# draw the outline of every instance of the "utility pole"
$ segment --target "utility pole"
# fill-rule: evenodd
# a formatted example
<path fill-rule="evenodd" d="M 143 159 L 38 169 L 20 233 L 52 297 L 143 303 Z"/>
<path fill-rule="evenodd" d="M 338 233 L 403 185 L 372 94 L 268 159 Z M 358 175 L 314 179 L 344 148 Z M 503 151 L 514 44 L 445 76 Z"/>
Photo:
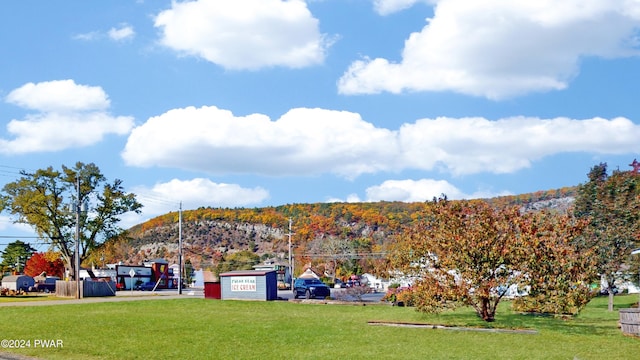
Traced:
<path fill-rule="evenodd" d="M 289 262 L 290 268 L 291 286 L 292 291 L 294 287 L 294 261 L 292 251 L 292 220 L 293 219 L 289 218 L 289 227 L 288 238 Z"/>
<path fill-rule="evenodd" d="M 182 295 L 182 261 L 183 253 L 182 246 L 183 248 L 182 241 L 182 202 L 180 202 L 179 209 L 179 238 L 178 261 L 179 265 L 178 272 L 178 291 L 179 295 Z"/>
<path fill-rule="evenodd" d="M 79 251 L 80 231 L 80 186 L 79 173 L 76 176 L 76 185 L 77 195 L 75 207 L 76 213 L 75 243 L 74 256 L 74 266 L 75 270 L 74 273 L 74 277 L 76 284 L 76 290 L 75 299 L 81 299 L 80 283 L 79 279 L 80 267 Z"/>

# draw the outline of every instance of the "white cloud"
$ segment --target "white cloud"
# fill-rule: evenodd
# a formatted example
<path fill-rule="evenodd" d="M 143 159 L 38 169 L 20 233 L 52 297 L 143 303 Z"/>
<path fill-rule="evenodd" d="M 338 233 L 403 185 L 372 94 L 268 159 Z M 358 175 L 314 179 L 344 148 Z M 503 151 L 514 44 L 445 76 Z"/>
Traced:
<path fill-rule="evenodd" d="M 150 188 L 142 186 L 132 189 L 137 195 L 139 200 L 144 206 L 142 210 L 144 216 L 153 216 L 173 211 L 177 211 L 181 202 L 183 209 L 195 209 L 201 207 L 238 207 L 259 204 L 269 198 L 269 192 L 261 187 L 245 188 L 236 184 L 216 183 L 204 178 L 196 178 L 189 180 L 174 179 L 165 183 L 159 183 Z"/>
<path fill-rule="evenodd" d="M 6 98 L 7 102 L 32 110 L 40 111 L 29 115 L 23 120 L 13 119 L 7 123 L 7 131 L 14 139 L 0 139 L 0 153 L 7 154 L 22 154 L 26 153 L 63 150 L 69 148 L 88 146 L 99 142 L 108 134 L 127 135 L 133 126 L 133 117 L 114 117 L 106 112 L 110 102 L 102 88 L 75 84 L 74 80 L 61 80 L 35 84 L 29 83 L 10 92 Z"/>
<path fill-rule="evenodd" d="M 169 48 L 184 54 L 197 56 L 228 69 L 257 69 L 265 67 L 280 66 L 298 68 L 319 64 L 324 61 L 326 48 L 330 45 L 325 36 L 319 33 L 318 20 L 312 16 L 303 0 L 238 0 L 225 2 L 196 0 L 187 2 L 173 2 L 171 9 L 161 12 L 155 19 L 155 26 L 161 29 L 161 43 Z"/>
<path fill-rule="evenodd" d="M 412 124 L 404 124 L 400 130 L 399 137 L 403 151 L 401 162 L 405 168 L 420 169 L 432 169 L 438 167 L 456 175 L 472 174 L 485 172 L 496 173 L 511 173 L 530 166 L 531 162 L 554 154 L 578 152 L 601 154 L 614 154 L 637 153 L 640 149 L 640 145 L 636 140 L 640 135 L 640 126 L 623 117 L 610 120 L 598 118 L 579 120 L 564 118 L 545 119 L 521 117 L 508 118 L 492 121 L 482 118 L 464 118 L 460 119 L 443 117 L 435 119 L 421 119 Z"/>
<path fill-rule="evenodd" d="M 0 231 L 2 231 L 6 230 L 10 227 L 13 226 L 13 222 L 9 217 L 2 215 L 0 215 Z"/>
<path fill-rule="evenodd" d="M 379 185 L 371 186 L 366 189 L 365 202 L 391 201 L 412 202 L 421 202 L 430 201 L 435 198 L 439 198 L 443 193 L 449 199 L 455 200 L 464 199 L 489 198 L 498 196 L 511 195 L 506 192 L 497 193 L 489 191 L 477 191 L 471 194 L 466 194 L 455 186 L 445 180 L 423 179 L 416 180 L 408 179 L 403 180 L 388 180 Z M 347 197 L 346 202 L 362 202 L 361 198 L 355 194 L 351 194 Z M 345 202 L 345 200 L 337 198 L 333 198 L 326 202 Z"/>
<path fill-rule="evenodd" d="M 418 3 L 422 2 L 427 3 L 433 3 L 438 1 L 436 0 L 373 0 L 374 9 L 378 14 L 383 15 L 387 15 L 407 9 Z"/>
<path fill-rule="evenodd" d="M 34 83 L 28 83 L 10 92 L 6 98 L 7 102 L 29 109 L 45 112 L 71 112 L 84 111 L 103 110 L 109 107 L 110 101 L 102 88 L 93 86 L 79 85 L 72 80 L 57 80 L 48 82 Z"/>
<path fill-rule="evenodd" d="M 461 191 L 447 181 L 441 180 L 422 179 L 420 180 L 388 180 L 377 186 L 373 186 L 366 189 L 366 197 L 367 201 L 392 201 L 415 202 L 423 202 L 438 197 L 442 194 L 447 194 L 447 196 L 453 199 L 457 199 L 465 197 Z"/>
<path fill-rule="evenodd" d="M 23 236 L 35 237 L 36 235 L 33 228 L 27 224 L 14 222 L 14 219 L 8 216 L 0 215 L 0 231 L 14 233 L 16 238 L 20 238 Z M 14 241 L 14 239 L 1 239 L 10 242 Z M 5 241 L 0 241 L 1 242 Z"/>
<path fill-rule="evenodd" d="M 135 32 L 132 26 L 127 24 L 123 24 L 118 28 L 111 28 L 107 33 L 110 39 L 117 41 L 121 41 L 131 39 L 135 36 Z"/>
<path fill-rule="evenodd" d="M 404 125 L 398 130 L 378 128 L 351 112 L 301 108 L 293 109 L 274 121 L 260 114 L 237 117 L 229 111 L 212 107 L 175 109 L 150 119 L 132 131 L 122 155 L 128 165 L 143 167 L 172 167 L 218 174 L 256 174 L 272 176 L 289 175 L 305 175 L 329 173 L 352 179 L 362 174 L 411 170 L 440 170 L 456 175 L 483 173 L 512 173 L 530 166 L 532 162 L 554 154 L 578 152 L 597 154 L 634 154 L 640 152 L 640 126 L 625 118 L 605 119 L 597 118 L 581 120 L 564 118 L 544 119 L 525 117 L 506 118 L 493 121 L 483 118 L 450 118 L 422 119 Z"/>
<path fill-rule="evenodd" d="M 640 1 L 580 0 L 542 0 L 538 1 L 520 0 L 505 1 L 491 0 L 439 0 L 436 5 L 434 16 L 420 32 L 412 33 L 406 41 L 400 62 L 379 58 L 354 61 L 338 83 L 339 92 L 343 94 L 365 94 L 385 92 L 398 93 L 405 91 L 452 91 L 464 94 L 499 99 L 535 92 L 565 89 L 572 78 L 578 74 L 580 59 L 584 57 L 614 58 L 638 55 L 638 31 L 640 27 Z M 392 9 L 402 7 L 410 2 L 379 2 L 379 6 L 385 5 Z"/>
<path fill-rule="evenodd" d="M 426 179 L 414 180 L 408 179 L 406 180 L 388 180 L 379 185 L 370 187 L 366 189 L 367 201 L 373 202 L 380 201 L 424 202 L 446 195 L 450 200 L 485 198 L 508 195 L 506 192 L 496 193 L 489 191 L 477 191 L 468 195 L 447 181 L 443 180 Z"/>
<path fill-rule="evenodd" d="M 83 33 L 74 35 L 72 38 L 75 40 L 88 41 L 93 41 L 101 37 L 101 36 L 100 32 L 96 31 L 92 31 L 92 32 Z"/>
<path fill-rule="evenodd" d="M 378 128 L 362 120 L 359 115 L 351 112 L 299 108 L 291 110 L 276 121 L 272 121 L 266 116 L 259 113 L 237 118 L 229 111 L 212 107 L 190 108 L 176 109 L 152 118 L 132 131 L 122 155 L 127 164 L 137 166 L 159 166 L 184 168 L 212 173 L 258 173 L 270 175 L 304 175 L 330 172 L 346 177 L 354 177 L 360 174 L 386 170 L 398 151 L 396 139 L 392 131 Z"/>
<path fill-rule="evenodd" d="M 116 27 L 111 27 L 107 32 L 101 31 L 92 31 L 73 35 L 73 40 L 88 41 L 94 41 L 102 39 L 108 39 L 116 42 L 120 42 L 133 39 L 136 34 L 134 28 L 128 24 L 124 23 Z"/>

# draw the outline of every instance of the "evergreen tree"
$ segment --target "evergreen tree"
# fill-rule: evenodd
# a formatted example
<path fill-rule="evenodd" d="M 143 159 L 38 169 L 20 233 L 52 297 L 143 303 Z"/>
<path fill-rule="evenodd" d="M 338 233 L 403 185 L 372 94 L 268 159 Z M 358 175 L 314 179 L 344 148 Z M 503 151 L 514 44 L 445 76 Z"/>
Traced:
<path fill-rule="evenodd" d="M 27 261 L 32 255 L 36 250 L 26 243 L 19 240 L 17 240 L 7 245 L 4 251 L 0 251 L 2 255 L 2 262 L 0 262 L 0 266 L 2 267 L 2 272 L 9 271 L 19 271 L 23 270 L 25 265 Z"/>

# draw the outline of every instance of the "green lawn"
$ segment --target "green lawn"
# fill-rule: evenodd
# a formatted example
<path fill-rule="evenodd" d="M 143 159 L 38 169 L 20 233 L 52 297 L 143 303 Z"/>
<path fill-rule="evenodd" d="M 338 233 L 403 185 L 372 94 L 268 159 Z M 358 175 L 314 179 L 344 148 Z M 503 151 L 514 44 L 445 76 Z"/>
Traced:
<path fill-rule="evenodd" d="M 467 309 L 439 315 L 423 315 L 411 309 L 386 306 L 315 305 L 286 302 L 257 302 L 225 301 L 189 298 L 174 300 L 162 300 L 24 307 L 0 307 L 0 339 L 31 340 L 31 348 L 10 351 L 46 359 L 370 359 L 640 359 L 640 339 L 623 336 L 617 326 L 618 312 L 606 312 L 606 298 L 595 298 L 579 317 L 570 320 L 548 317 L 512 314 L 508 303 L 503 304 L 492 327 L 503 328 L 536 329 L 538 334 L 494 333 L 367 325 L 372 320 L 437 323 L 472 327 L 486 325 Z M 36 339 L 62 340 L 63 348 L 33 348 Z M 616 298 L 616 308 L 628 307 L 638 296 L 620 296 Z"/>

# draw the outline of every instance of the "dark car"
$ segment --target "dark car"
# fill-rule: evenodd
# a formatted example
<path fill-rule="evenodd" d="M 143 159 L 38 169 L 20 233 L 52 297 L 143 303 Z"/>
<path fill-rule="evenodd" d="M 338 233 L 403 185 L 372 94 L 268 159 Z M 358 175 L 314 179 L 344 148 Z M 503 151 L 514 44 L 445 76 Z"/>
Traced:
<path fill-rule="evenodd" d="M 312 278 L 313 279 L 301 278 L 295 279 L 293 292 L 294 294 L 294 298 L 303 297 L 308 298 L 325 298 L 330 296 L 330 290 L 329 286 L 328 286 L 318 279 Z"/>
<path fill-rule="evenodd" d="M 44 292 L 46 293 L 55 292 L 56 285 L 56 281 L 60 280 L 60 278 L 58 277 L 53 276 L 49 276 L 42 280 L 38 280 L 31 289 L 31 291 L 38 292 Z"/>
<path fill-rule="evenodd" d="M 32 291 L 37 292 L 42 292 L 46 293 L 55 292 L 55 287 L 56 287 L 55 283 L 51 284 L 52 283 L 48 283 L 40 282 L 42 283 L 37 283 L 32 287 Z"/>
<path fill-rule="evenodd" d="M 152 291 L 153 290 L 155 286 L 155 282 L 145 282 L 135 287 L 136 290 L 148 291 Z"/>

